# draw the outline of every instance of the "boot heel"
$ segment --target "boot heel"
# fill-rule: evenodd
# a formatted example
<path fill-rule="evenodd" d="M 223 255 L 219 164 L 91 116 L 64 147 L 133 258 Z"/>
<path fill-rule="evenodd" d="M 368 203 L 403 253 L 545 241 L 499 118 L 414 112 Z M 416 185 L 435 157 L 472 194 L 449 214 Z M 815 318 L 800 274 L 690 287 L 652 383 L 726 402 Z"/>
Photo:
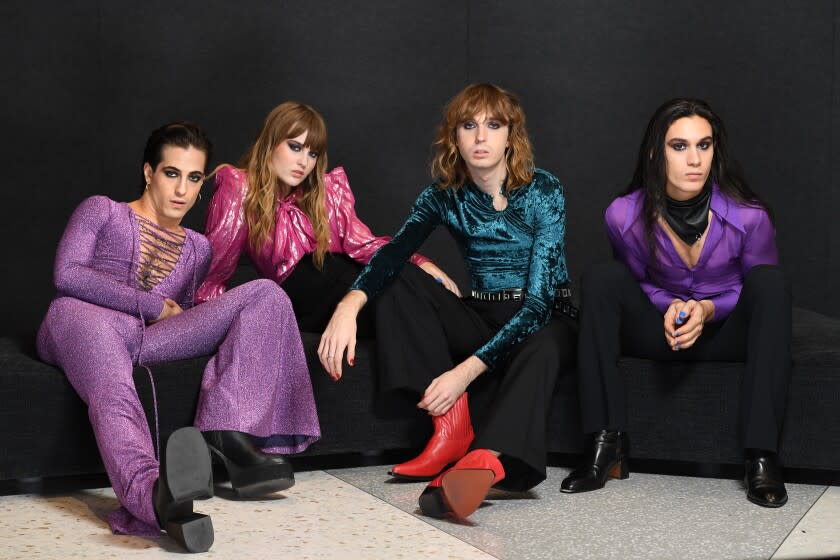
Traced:
<path fill-rule="evenodd" d="M 619 479 L 623 480 L 629 478 L 629 467 L 626 459 L 620 461 L 614 465 L 611 469 L 608 474 L 609 478 Z"/>
<path fill-rule="evenodd" d="M 206 515 L 195 513 L 188 514 L 190 515 L 169 521 L 165 527 L 167 534 L 189 552 L 194 553 L 206 552 L 212 545 L 214 541 L 214 532 L 211 518 Z"/>
<path fill-rule="evenodd" d="M 237 464 L 226 456 L 222 451 L 211 444 L 207 444 L 214 462 L 222 465 L 227 472 L 231 485 L 239 498 L 251 498 L 258 497 L 288 489 L 295 484 L 294 473 L 291 464 L 285 462 L 269 462 L 243 467 Z"/>

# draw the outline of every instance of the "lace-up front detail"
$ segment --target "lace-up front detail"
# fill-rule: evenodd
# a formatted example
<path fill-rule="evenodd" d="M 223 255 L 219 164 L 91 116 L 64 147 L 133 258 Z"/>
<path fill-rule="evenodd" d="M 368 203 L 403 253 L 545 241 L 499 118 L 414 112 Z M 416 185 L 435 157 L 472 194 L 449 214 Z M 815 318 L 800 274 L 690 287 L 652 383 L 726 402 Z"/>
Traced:
<path fill-rule="evenodd" d="M 139 264 L 137 268 L 137 286 L 145 291 L 150 291 L 173 271 L 179 259 L 186 237 L 184 233 L 177 233 L 163 228 L 135 213 L 137 220 L 140 244 Z"/>

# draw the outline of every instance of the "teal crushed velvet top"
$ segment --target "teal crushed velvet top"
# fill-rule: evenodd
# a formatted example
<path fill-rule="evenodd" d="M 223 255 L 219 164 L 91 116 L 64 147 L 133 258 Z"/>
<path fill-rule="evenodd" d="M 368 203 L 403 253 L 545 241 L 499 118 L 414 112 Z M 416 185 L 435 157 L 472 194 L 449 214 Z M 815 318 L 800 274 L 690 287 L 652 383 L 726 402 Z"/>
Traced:
<path fill-rule="evenodd" d="M 435 182 L 425 188 L 417 199 L 406 222 L 389 243 L 379 249 L 350 288 L 364 291 L 370 300 L 402 269 L 405 263 L 437 225 L 445 225 L 454 237 L 466 262 L 473 290 L 490 291 L 521 288 L 527 290 L 522 307 L 475 355 L 492 369 L 513 346 L 546 324 L 551 319 L 555 289 L 569 280 L 564 251 L 565 223 L 565 202 L 562 185 L 556 177 L 541 169 L 536 169 L 531 183 L 510 193 L 506 210 L 498 211 L 492 206 L 492 198 L 469 181 L 461 189 L 449 188 L 442 191 Z"/>

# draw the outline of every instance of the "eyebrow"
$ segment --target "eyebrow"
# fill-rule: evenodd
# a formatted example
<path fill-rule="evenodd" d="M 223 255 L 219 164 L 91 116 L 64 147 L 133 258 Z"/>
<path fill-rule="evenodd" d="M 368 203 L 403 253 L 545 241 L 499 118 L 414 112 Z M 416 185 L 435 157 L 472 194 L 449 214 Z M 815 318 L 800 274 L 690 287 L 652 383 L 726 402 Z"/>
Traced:
<path fill-rule="evenodd" d="M 180 173 L 182 172 L 182 170 L 175 166 L 171 165 L 165 165 L 162 170 L 171 170 L 176 171 Z M 187 173 L 191 175 L 194 174 L 199 174 L 204 175 L 204 171 L 200 170 L 194 170 Z"/>

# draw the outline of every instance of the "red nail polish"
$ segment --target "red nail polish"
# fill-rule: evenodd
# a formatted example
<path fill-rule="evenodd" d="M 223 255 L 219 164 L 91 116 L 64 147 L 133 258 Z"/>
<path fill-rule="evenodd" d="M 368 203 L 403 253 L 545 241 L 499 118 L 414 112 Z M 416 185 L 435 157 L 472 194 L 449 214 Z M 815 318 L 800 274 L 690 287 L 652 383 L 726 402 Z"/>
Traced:
<path fill-rule="evenodd" d="M 355 361 L 354 359 L 350 359 L 348 362 L 350 366 L 354 366 L 355 365 Z"/>

